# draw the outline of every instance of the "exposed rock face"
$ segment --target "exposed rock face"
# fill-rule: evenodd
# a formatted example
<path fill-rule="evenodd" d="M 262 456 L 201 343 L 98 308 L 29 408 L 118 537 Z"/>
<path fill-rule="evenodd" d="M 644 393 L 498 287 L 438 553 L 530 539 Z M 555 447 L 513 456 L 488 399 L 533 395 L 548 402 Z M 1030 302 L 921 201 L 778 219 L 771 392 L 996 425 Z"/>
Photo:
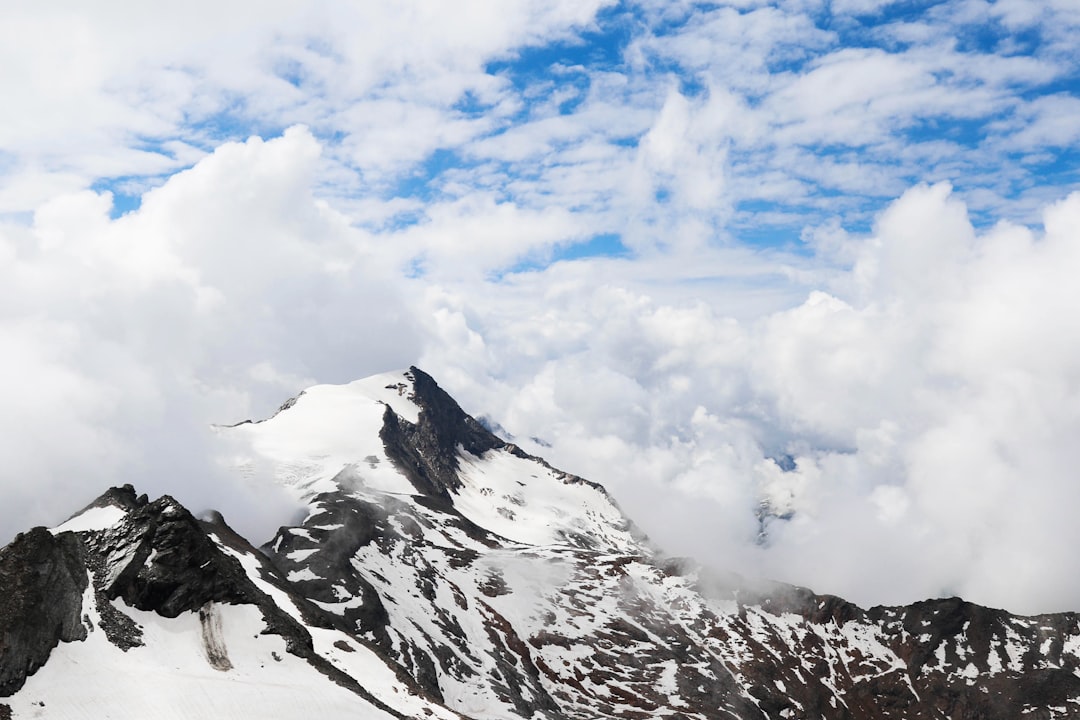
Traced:
<path fill-rule="evenodd" d="M 131 607 L 154 611 L 166 617 L 175 617 L 182 612 L 198 610 L 208 602 L 253 603 L 257 601 L 254 588 L 238 561 L 222 553 L 193 516 L 170 496 L 164 497 L 131 510 L 123 523 L 87 539 L 90 545 L 103 559 L 105 573 L 100 582 L 101 589 L 109 600 L 121 598 Z"/>
<path fill-rule="evenodd" d="M 342 493 L 318 495 L 312 502 L 313 512 L 301 532 L 283 527 L 274 540 L 263 547 L 263 551 L 272 557 L 285 576 L 295 577 L 290 586 L 307 599 L 320 603 L 337 603 L 342 596 L 360 600 L 353 606 L 343 608 L 340 615 L 345 627 L 356 634 L 369 635 L 387 649 L 391 649 L 386 629 L 389 618 L 378 594 L 370 583 L 353 567 L 352 560 L 363 547 L 374 541 L 377 536 L 388 532 L 387 508 L 359 500 Z M 297 554 L 303 555 L 303 560 L 290 559 Z"/>
<path fill-rule="evenodd" d="M 0 697 L 10 695 L 22 686 L 27 675 L 34 672 L 45 662 L 53 648 L 60 642 L 84 640 L 88 631 L 82 621 L 82 599 L 88 581 L 81 544 L 72 533 L 63 533 L 55 537 L 45 528 L 35 528 L 16 537 L 14 541 L 0 551 Z"/>
<path fill-rule="evenodd" d="M 905 607 L 876 607 L 866 611 L 832 596 L 817 596 L 803 589 L 780 587 L 764 597 L 749 599 L 732 615 L 718 617 L 715 638 L 742 646 L 737 674 L 752 683 L 750 691 L 767 717 L 875 718 L 962 718 L 994 720 L 1080 716 L 1080 631 L 1077 614 L 1066 613 L 1024 618 L 967 603 L 957 598 L 921 602 Z"/>
<path fill-rule="evenodd" d="M 85 511 L 112 507 L 115 520 L 75 533 L 35 529 L 0 553 L 0 696 L 12 696 L 59 642 L 83 641 L 96 622 L 113 644 L 136 654 L 147 639 L 131 607 L 168 618 L 191 617 L 211 671 L 225 678 L 247 659 L 228 640 L 228 606 L 254 606 L 262 619 L 259 634 L 284 638 L 288 651 L 367 704 L 349 716 L 471 718 L 687 718 L 877 720 L 881 718 L 1002 720 L 1080 717 L 1080 617 L 1069 613 L 1024 618 L 950 599 L 865 610 L 843 600 L 780 584 L 747 585 L 738 578 L 708 572 L 688 561 L 662 557 L 640 537 L 600 486 L 561 472 L 490 434 L 416 368 L 350 395 L 380 430 L 372 442 L 296 453 L 276 462 L 309 511 L 300 524 L 284 527 L 258 552 L 219 517 L 199 521 L 169 496 L 150 502 L 129 486 L 111 489 Z M 231 428 L 258 438 L 292 414 L 340 411 L 342 399 L 326 388 L 303 394 L 270 420 Z M 377 688 L 370 664 L 351 665 L 348 656 L 365 653 L 390 668 Z"/>
<path fill-rule="evenodd" d="M 457 474 L 459 468 L 458 447 L 478 457 L 490 449 L 505 447 L 505 443 L 464 412 L 459 405 L 424 372 L 412 366 L 405 376 L 413 385 L 408 397 L 420 407 L 418 423 L 413 424 L 398 416 L 387 406 L 380 435 L 387 454 L 400 468 L 421 494 L 447 499 L 452 491 L 461 487 Z M 402 384 L 402 393 L 408 387 Z"/>

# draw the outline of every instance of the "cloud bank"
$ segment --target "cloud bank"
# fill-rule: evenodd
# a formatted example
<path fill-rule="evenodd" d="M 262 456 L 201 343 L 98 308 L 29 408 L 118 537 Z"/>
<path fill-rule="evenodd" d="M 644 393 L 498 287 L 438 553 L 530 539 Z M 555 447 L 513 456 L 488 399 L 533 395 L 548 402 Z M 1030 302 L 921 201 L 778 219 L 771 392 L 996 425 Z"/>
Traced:
<path fill-rule="evenodd" d="M 561 467 L 605 484 L 660 546 L 718 566 L 803 584 L 865 603 L 899 603 L 947 593 L 1020 611 L 1077 609 L 1080 593 L 1068 563 L 1079 532 L 1068 515 L 1079 494 L 1070 450 L 1078 425 L 1080 221 L 1075 38 L 1080 16 L 1070 2 L 952 0 L 933 4 L 845 1 L 685 3 L 477 2 L 441 10 L 426 3 L 185 5 L 151 12 L 128 3 L 13 3 L 0 24 L 6 102 L 0 113 L 0 541 L 35 523 L 53 524 L 108 485 L 131 481 L 144 492 L 173 494 L 196 509 L 216 507 L 257 541 L 292 512 L 285 501 L 220 469 L 229 455 L 209 426 L 263 416 L 310 383 L 340 382 L 416 362 L 474 413 L 492 416 L 524 445 Z"/>
<path fill-rule="evenodd" d="M 463 301 L 457 311 L 442 297 L 434 314 L 448 339 L 469 328 L 488 356 L 453 341 L 428 353 L 425 363 L 463 385 L 526 445 L 536 436 L 554 446 L 536 449 L 564 466 L 604 482 L 662 546 L 754 574 L 765 573 L 872 604 L 951 594 L 1025 611 L 1071 608 L 1079 590 L 1067 570 L 1075 537 L 1070 517 L 1078 492 L 1070 440 L 1079 429 L 1080 332 L 1070 318 L 1080 298 L 1072 277 L 1080 268 L 1080 193 L 1046 208 L 1044 232 L 1004 223 L 978 234 L 946 184 L 914 187 L 888 207 L 867 237 L 846 237 L 837 250 L 854 261 L 795 306 L 740 323 L 706 302 L 674 304 L 650 298 L 640 280 L 624 275 L 600 287 L 566 283 L 568 268 L 554 267 L 511 292 L 521 304 L 545 309 L 525 320 L 513 309 L 500 317 L 495 295 Z M 789 520 L 767 519 L 765 546 L 757 545 L 755 510 L 762 501 Z"/>
<path fill-rule="evenodd" d="M 420 351 L 419 333 L 395 287 L 384 279 L 381 264 L 354 241 L 346 220 L 312 196 L 310 186 L 320 147 L 308 132 L 298 128 L 273 141 L 225 145 L 144 197 L 140 211 L 110 220 L 111 196 L 88 191 L 56 198 L 38 209 L 29 228 L 3 228 L 0 259 L 0 330 L 5 350 L 0 365 L 0 393 L 5 397 L 3 458 L 5 499 L 4 528 L 9 534 L 32 523 L 56 523 L 56 512 L 72 512 L 110 484 L 132 482 L 147 493 L 172 493 L 202 510 L 210 497 L 237 518 L 263 515 L 253 490 L 228 481 L 215 463 L 222 452 L 210 435 L 210 423 L 235 422 L 266 411 L 318 378 L 337 383 L 403 363 Z M 274 521 L 278 501 L 267 511 Z"/>

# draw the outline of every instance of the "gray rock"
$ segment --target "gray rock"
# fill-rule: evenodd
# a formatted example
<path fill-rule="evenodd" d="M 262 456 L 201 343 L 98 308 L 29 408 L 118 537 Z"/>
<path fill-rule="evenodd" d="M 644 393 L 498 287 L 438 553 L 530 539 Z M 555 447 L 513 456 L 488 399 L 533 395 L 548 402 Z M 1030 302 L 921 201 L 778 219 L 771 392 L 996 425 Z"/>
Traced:
<path fill-rule="evenodd" d="M 87 638 L 87 630 L 82 621 L 82 598 L 88 583 L 84 552 L 79 540 L 73 533 L 65 532 L 55 536 L 42 526 L 16 536 L 14 541 L 0 551 L 0 697 L 9 696 L 21 688 L 28 677 L 44 664 L 53 648 L 61 641 L 68 642 Z"/>

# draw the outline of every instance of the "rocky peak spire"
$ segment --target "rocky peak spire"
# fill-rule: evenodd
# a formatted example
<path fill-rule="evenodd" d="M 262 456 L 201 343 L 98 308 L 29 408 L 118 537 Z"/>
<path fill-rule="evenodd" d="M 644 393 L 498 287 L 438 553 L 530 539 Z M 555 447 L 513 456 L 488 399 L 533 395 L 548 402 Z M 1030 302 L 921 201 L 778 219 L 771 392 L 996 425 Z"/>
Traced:
<path fill-rule="evenodd" d="M 421 494 L 449 499 L 450 492 L 460 487 L 458 453 L 458 447 L 474 455 L 481 456 L 489 450 L 503 447 L 507 445 L 464 411 L 456 401 L 440 387 L 431 376 L 414 366 L 405 374 L 413 388 L 409 397 L 419 408 L 418 421 L 414 424 L 395 414 L 388 405 L 385 409 L 380 433 L 387 455 L 402 471 Z"/>

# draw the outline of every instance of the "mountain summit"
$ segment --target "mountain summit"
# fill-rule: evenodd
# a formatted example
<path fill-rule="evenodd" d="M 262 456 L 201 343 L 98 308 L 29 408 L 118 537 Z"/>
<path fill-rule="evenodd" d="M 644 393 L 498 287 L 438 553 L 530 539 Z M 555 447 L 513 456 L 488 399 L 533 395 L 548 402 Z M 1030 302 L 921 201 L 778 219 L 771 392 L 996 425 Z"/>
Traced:
<path fill-rule="evenodd" d="M 219 430 L 252 449 L 236 466 L 242 474 L 263 466 L 306 507 L 306 516 L 257 549 L 218 516 L 198 519 L 168 495 L 151 501 L 129 485 L 112 489 L 56 529 L 32 528 L 0 551 L 0 720 L 11 718 L 476 718 L 836 718 L 965 718 L 994 719 L 1080 717 L 1080 623 L 1074 613 L 1022 618 L 952 599 L 864 610 L 837 598 L 779 584 L 749 588 L 739 581 L 657 553 L 600 486 L 558 470 L 487 431 L 422 371 L 413 368 L 340 386 L 315 386 L 287 403 L 271 418 Z"/>

